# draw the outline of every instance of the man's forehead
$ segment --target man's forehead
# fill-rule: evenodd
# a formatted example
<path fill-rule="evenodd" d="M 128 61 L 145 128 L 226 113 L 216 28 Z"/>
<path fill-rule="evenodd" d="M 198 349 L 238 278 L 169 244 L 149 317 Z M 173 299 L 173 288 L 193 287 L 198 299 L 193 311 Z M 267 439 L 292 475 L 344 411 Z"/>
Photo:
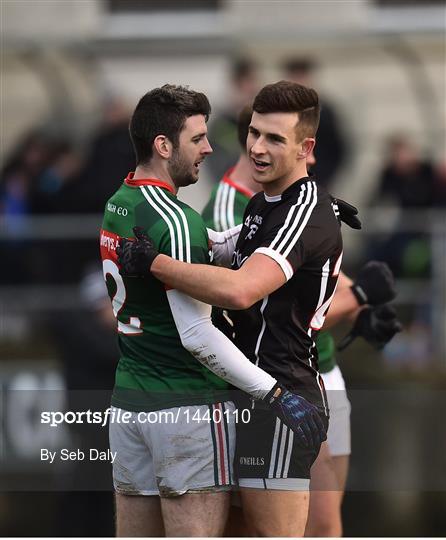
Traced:
<path fill-rule="evenodd" d="M 203 133 L 207 133 L 207 129 L 206 120 L 204 115 L 198 114 L 199 115 L 194 115 L 187 118 L 184 123 L 182 132 L 190 133 L 195 132 Z"/>
<path fill-rule="evenodd" d="M 262 114 L 254 111 L 251 120 L 251 126 L 262 132 L 269 133 L 285 134 L 290 132 L 295 129 L 298 121 L 298 113 L 290 112 L 279 112 Z"/>

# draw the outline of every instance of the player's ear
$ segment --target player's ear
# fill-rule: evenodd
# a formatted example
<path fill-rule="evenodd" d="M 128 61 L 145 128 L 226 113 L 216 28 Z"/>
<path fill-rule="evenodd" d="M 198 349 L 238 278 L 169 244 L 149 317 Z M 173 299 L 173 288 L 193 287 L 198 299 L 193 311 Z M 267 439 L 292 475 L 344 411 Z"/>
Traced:
<path fill-rule="evenodd" d="M 301 142 L 301 146 L 297 156 L 301 159 L 307 159 L 311 154 L 314 148 L 315 144 L 315 140 L 316 139 L 307 137 Z"/>
<path fill-rule="evenodd" d="M 172 151 L 173 147 L 169 139 L 164 135 L 158 135 L 154 140 L 153 144 L 154 150 L 158 155 L 164 159 L 170 159 L 172 155 Z"/>

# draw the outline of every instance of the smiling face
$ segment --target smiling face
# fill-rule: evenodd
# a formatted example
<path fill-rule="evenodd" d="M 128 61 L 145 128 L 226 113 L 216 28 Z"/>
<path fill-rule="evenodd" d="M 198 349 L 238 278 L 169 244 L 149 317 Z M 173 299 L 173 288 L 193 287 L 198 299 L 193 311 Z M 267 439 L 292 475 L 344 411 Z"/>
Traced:
<path fill-rule="evenodd" d="M 308 137 L 298 142 L 296 128 L 298 121 L 298 113 L 272 113 L 260 114 L 254 111 L 252 117 L 247 140 L 247 150 L 250 161 L 253 176 L 255 181 L 261 184 L 267 194 L 275 195 L 282 192 L 293 182 L 306 175 L 306 168 L 305 159 L 314 146 L 314 139 Z"/>
<path fill-rule="evenodd" d="M 185 187 L 198 181 L 200 166 L 206 156 L 212 153 L 212 149 L 207 138 L 207 127 L 204 115 L 195 115 L 187 118 L 180 133 L 178 146 L 173 149 L 171 158 L 168 163 L 168 171 L 170 176 L 177 187 Z"/>

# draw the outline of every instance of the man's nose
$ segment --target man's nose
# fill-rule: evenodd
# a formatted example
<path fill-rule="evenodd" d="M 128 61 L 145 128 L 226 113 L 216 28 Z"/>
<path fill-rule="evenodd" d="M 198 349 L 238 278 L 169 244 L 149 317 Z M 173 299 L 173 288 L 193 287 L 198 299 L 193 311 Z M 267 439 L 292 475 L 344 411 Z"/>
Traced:
<path fill-rule="evenodd" d="M 257 155 L 265 153 L 266 149 L 265 148 L 264 141 L 263 137 L 258 137 L 260 138 L 257 138 L 253 145 L 251 147 L 251 151 L 252 153 Z"/>
<path fill-rule="evenodd" d="M 202 154 L 210 154 L 214 151 L 213 150 L 210 144 L 208 139 L 206 137 L 205 142 L 205 143 L 201 151 Z"/>

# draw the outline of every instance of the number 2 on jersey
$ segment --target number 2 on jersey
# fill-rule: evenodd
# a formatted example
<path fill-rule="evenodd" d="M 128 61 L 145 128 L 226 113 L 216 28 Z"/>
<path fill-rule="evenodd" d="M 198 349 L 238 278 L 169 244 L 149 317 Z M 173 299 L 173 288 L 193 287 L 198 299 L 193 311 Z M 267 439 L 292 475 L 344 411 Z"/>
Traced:
<path fill-rule="evenodd" d="M 142 334 L 141 323 L 140 319 L 137 317 L 130 317 L 129 323 L 124 323 L 118 320 L 118 315 L 124 306 L 126 298 L 126 289 L 122 277 L 119 272 L 118 266 L 110 259 L 104 259 L 103 264 L 103 271 L 104 279 L 107 279 L 107 275 L 110 275 L 116 284 L 116 291 L 112 299 L 112 306 L 114 315 L 117 319 L 118 325 L 118 332 L 128 335 Z"/>

